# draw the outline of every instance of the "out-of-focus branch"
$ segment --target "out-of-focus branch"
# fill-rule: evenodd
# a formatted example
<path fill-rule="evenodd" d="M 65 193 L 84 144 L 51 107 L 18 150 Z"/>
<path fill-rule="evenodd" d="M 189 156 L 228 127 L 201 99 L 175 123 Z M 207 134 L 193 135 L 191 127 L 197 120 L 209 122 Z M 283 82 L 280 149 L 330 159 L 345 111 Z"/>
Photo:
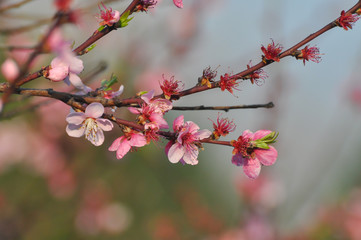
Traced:
<path fill-rule="evenodd" d="M 11 9 L 21 7 L 23 5 L 24 5 L 29 2 L 34 1 L 32 0 L 23 0 L 23 1 L 16 3 L 12 4 L 2 7 L 0 7 L 0 14 Z"/>

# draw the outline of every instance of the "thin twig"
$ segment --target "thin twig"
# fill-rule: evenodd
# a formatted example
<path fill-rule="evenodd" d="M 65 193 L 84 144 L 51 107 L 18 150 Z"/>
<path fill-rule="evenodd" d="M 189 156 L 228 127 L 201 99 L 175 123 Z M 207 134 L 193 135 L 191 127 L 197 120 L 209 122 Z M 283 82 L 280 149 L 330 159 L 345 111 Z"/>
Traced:
<path fill-rule="evenodd" d="M 202 105 L 198 106 L 173 106 L 172 110 L 186 111 L 199 110 L 219 110 L 227 112 L 230 110 L 237 109 L 245 109 L 264 108 L 273 108 L 274 106 L 273 102 L 270 102 L 266 104 L 259 104 L 245 105 L 225 106 L 206 106 Z"/>

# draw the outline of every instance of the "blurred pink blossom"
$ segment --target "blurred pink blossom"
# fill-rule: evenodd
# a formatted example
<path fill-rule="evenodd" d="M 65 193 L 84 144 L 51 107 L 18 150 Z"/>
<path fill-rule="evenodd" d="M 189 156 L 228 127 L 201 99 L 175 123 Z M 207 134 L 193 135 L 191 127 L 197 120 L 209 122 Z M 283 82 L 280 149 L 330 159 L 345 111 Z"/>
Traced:
<path fill-rule="evenodd" d="M 1 71 L 4 76 L 5 77 L 7 81 L 11 82 L 15 80 L 18 77 L 19 73 L 19 69 L 16 63 L 13 59 L 9 58 L 7 58 L 3 63 L 1 66 Z"/>

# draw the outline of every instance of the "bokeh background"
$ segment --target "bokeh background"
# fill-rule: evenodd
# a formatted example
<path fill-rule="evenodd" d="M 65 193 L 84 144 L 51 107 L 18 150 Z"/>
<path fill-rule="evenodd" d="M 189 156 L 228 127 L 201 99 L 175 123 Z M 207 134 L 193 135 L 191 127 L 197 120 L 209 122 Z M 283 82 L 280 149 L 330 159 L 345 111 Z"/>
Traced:
<path fill-rule="evenodd" d="M 172 165 L 164 154 L 164 142 L 149 145 L 118 160 L 107 149 L 120 132 L 116 129 L 106 135 L 106 141 L 101 147 L 95 147 L 83 138 L 71 138 L 65 134 L 65 118 L 69 111 L 69 106 L 46 99 L 13 96 L 0 122 L 0 239 L 247 239 L 361 239 L 361 193 L 360 189 L 361 145 L 361 80 L 360 59 L 361 26 L 357 22 L 352 30 L 333 29 L 311 42 L 324 54 L 320 63 L 298 61 L 293 58 L 287 58 L 264 68 L 269 77 L 261 87 L 243 82 L 233 96 L 217 89 L 196 94 L 175 102 L 176 106 L 209 105 L 222 106 L 273 102 L 276 107 L 269 109 L 233 110 L 222 115 L 235 121 L 237 128 L 227 139 L 235 139 L 246 129 L 253 131 L 266 128 L 280 133 L 276 147 L 280 153 L 276 164 L 262 169 L 259 179 L 251 181 L 245 177 L 242 169 L 231 164 L 232 148 L 205 144 L 197 166 Z M 100 86 L 100 81 L 114 73 L 125 87 L 124 98 L 129 97 L 140 91 L 157 89 L 163 74 L 168 78 L 172 76 L 185 83 L 186 88 L 194 86 L 206 67 L 217 68 L 218 74 L 236 73 L 245 69 L 251 59 L 254 65 L 261 60 L 261 45 L 266 45 L 273 40 L 288 48 L 333 20 L 355 4 L 356 0 L 331 1 L 241 0 L 184 0 L 184 10 L 177 9 L 170 0 L 162 0 L 149 13 L 137 13 L 128 27 L 113 32 L 97 42 L 96 48 L 82 57 L 86 69 L 80 76 L 94 89 Z M 34 46 L 47 27 L 56 10 L 52 1 L 34 0 L 22 6 L 0 14 L 0 58 L 2 63 L 9 56 L 22 63 L 29 51 L 8 51 L 7 46 Z M 77 45 L 86 39 L 97 27 L 98 1 L 79 1 L 73 3 L 73 8 L 79 10 L 79 25 L 67 25 L 62 28 L 65 37 Z M 169 124 L 181 114 L 201 127 L 210 129 L 218 113 L 213 111 L 191 112 L 172 111 L 165 116 Z M 41 78 L 26 86 L 67 90 L 72 90 L 63 83 L 51 83 Z M 45 55 L 36 59 L 32 67 L 33 72 L 50 63 L 54 55 Z M 130 0 L 103 1 L 115 10 L 123 11 Z M 125 109 L 118 109 L 116 114 L 130 120 L 135 118 Z M 0 1 L 0 8 L 16 1 Z M 25 29 L 18 27 L 35 25 Z M 6 80 L 0 75 L 1 83 Z"/>

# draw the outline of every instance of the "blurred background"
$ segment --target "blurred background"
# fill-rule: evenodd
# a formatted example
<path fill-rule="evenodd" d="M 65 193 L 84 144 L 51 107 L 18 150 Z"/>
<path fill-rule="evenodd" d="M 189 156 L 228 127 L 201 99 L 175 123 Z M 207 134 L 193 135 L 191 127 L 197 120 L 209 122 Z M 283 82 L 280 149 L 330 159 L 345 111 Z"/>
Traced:
<path fill-rule="evenodd" d="M 297 61 L 293 58 L 286 58 L 265 68 L 268 77 L 261 87 L 244 81 L 233 95 L 216 89 L 196 94 L 174 102 L 176 106 L 206 105 L 213 106 L 272 103 L 276 106 L 271 109 L 234 110 L 221 115 L 233 119 L 238 128 L 224 140 L 236 139 L 244 130 L 269 129 L 280 133 L 276 145 L 279 155 L 276 165 L 263 168 L 257 181 L 245 178 L 242 168 L 231 165 L 232 148 L 212 145 L 204 145 L 205 151 L 200 152 L 198 166 L 171 165 L 164 153 L 165 141 L 146 146 L 117 160 L 114 153 L 106 150 L 120 133 L 116 128 L 106 135 L 105 143 L 97 148 L 83 138 L 70 138 L 65 131 L 65 118 L 70 110 L 65 104 L 34 97 L 14 96 L 4 110 L 4 116 L 0 123 L 0 239 L 222 239 L 361 239 L 361 178 L 359 173 L 361 165 L 361 69 L 361 30 L 360 23 L 355 23 L 353 30 L 333 29 L 311 42 L 310 46 L 317 46 L 323 54 L 321 63 Z M 177 9 L 170 0 L 159 0 L 158 5 L 147 13 L 136 13 L 128 27 L 114 31 L 97 42 L 96 48 L 82 57 L 85 68 L 80 77 L 94 89 L 100 86 L 100 81 L 114 73 L 125 87 L 124 98 L 131 97 L 137 92 L 157 88 L 163 74 L 167 78 L 173 77 L 185 83 L 185 88 L 193 87 L 205 68 L 217 69 L 218 77 L 226 73 L 237 73 L 245 69 L 250 60 L 256 65 L 261 59 L 261 45 L 267 45 L 272 39 L 287 49 L 333 20 L 355 4 L 356 0 L 289 1 L 285 0 L 184 0 L 184 9 Z M 52 1 L 32 0 L 22 6 L 0 13 L 0 62 L 11 56 L 21 65 L 31 50 L 9 50 L 8 46 L 34 46 L 45 31 L 56 11 Z M 78 0 L 71 5 L 79 11 L 77 24 L 62 26 L 63 35 L 77 46 L 90 36 L 97 27 L 98 1 Z M 211 129 L 218 111 L 188 112 L 172 111 L 165 116 L 169 124 L 181 114 L 201 127 Z M 42 77 L 24 87 L 51 88 L 61 91 L 72 90 L 63 83 L 51 83 Z M 35 71 L 49 64 L 54 55 L 49 54 L 37 58 L 31 69 Z M 131 1 L 103 1 L 107 6 L 122 12 Z M 129 120 L 135 119 L 126 109 L 118 109 L 115 114 Z M 9 0 L 0 2 L 0 9 L 15 2 Z M 1 74 L 0 82 L 6 81 Z"/>

